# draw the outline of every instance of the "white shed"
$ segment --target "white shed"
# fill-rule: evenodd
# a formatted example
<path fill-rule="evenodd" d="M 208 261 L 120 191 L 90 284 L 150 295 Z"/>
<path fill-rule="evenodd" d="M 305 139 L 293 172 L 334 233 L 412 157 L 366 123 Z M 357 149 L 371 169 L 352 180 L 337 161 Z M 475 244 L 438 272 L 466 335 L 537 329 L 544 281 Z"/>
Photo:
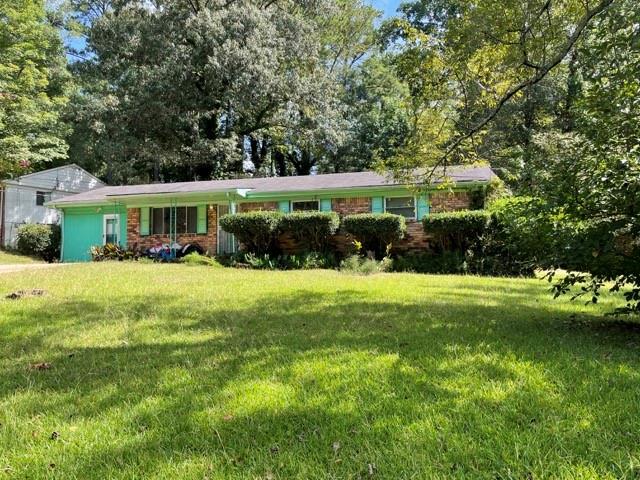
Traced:
<path fill-rule="evenodd" d="M 27 223 L 54 224 L 59 222 L 59 216 L 58 211 L 44 206 L 46 202 L 69 195 L 80 193 L 105 186 L 100 180 L 75 164 L 71 164 L 26 175 L 13 179 L 0 181 L 0 245 L 7 247 L 15 246 L 17 230 L 20 225 Z"/>

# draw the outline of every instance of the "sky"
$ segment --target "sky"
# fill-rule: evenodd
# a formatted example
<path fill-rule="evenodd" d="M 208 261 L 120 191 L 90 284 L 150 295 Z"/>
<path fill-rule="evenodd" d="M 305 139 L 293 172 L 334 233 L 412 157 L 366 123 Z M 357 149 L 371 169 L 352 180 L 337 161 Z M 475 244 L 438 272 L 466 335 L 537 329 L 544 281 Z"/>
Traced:
<path fill-rule="evenodd" d="M 385 19 L 393 15 L 400 4 L 400 0 L 365 0 L 379 10 L 383 12 Z"/>

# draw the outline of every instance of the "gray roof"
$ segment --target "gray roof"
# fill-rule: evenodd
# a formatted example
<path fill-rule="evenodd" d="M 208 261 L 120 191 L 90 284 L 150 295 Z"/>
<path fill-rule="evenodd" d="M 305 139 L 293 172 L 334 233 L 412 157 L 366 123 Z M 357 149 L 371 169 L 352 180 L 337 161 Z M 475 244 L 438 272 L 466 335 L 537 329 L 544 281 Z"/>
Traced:
<path fill-rule="evenodd" d="M 165 183 L 122 186 L 109 186 L 71 196 L 55 201 L 55 205 L 61 205 L 79 203 L 98 203 L 115 200 L 123 196 L 144 195 L 202 193 L 211 193 L 241 190 L 249 190 L 247 197 L 258 194 L 297 192 L 320 192 L 324 190 L 359 188 L 370 188 L 403 185 L 388 176 L 368 171 L 361 172 L 282 177 L 272 177 Z M 494 175 L 490 167 L 473 167 L 453 166 L 447 168 L 446 177 L 457 183 L 482 182 L 489 182 Z M 433 184 L 440 183 L 443 178 L 441 174 L 433 177 Z"/>

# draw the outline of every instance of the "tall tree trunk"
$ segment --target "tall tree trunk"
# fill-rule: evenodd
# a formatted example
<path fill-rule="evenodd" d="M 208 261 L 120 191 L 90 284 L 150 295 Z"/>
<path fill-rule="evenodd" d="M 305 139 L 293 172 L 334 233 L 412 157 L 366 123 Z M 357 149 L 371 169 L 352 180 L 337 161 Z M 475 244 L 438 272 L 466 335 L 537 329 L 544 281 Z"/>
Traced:
<path fill-rule="evenodd" d="M 580 83 L 578 73 L 577 51 L 574 49 L 571 54 L 568 67 L 567 86 L 567 90 L 564 107 L 561 116 L 562 131 L 566 133 L 573 131 L 575 127 L 575 119 L 573 111 L 573 107 L 576 99 L 580 91 Z"/>

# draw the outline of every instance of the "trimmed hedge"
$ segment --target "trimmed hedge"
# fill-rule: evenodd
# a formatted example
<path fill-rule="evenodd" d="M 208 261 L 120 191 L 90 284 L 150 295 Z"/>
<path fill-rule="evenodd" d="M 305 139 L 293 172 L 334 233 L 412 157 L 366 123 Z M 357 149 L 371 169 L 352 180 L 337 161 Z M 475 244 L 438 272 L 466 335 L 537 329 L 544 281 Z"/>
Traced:
<path fill-rule="evenodd" d="M 48 262 L 52 262 L 58 260 L 60 256 L 61 230 L 59 225 L 28 224 L 18 226 L 16 247 L 20 253 L 41 258 Z"/>
<path fill-rule="evenodd" d="M 283 214 L 279 212 L 260 211 L 235 214 L 228 214 L 221 217 L 219 221 L 221 228 L 225 231 L 234 235 L 247 251 L 257 254 L 274 253 L 277 249 L 277 236 L 279 232 L 279 227 Z"/>
<path fill-rule="evenodd" d="M 382 214 L 358 214 L 345 216 L 342 221 L 342 228 L 348 233 L 362 243 L 365 249 L 375 252 L 377 258 L 381 258 L 385 253 L 387 246 L 403 238 L 406 232 L 406 222 L 404 217 L 399 215 L 386 213 Z"/>
<path fill-rule="evenodd" d="M 484 234 L 489 224 L 491 216 L 489 212 L 482 210 L 464 211 L 460 211 L 434 214 L 423 218 L 423 226 L 425 233 L 432 235 L 440 252 L 451 251 L 460 252 L 464 252 L 473 246 Z"/>
<path fill-rule="evenodd" d="M 339 216 L 334 212 L 326 212 L 309 211 L 305 212 L 296 212 L 285 215 L 280 219 L 280 231 L 289 234 L 296 240 L 307 247 L 308 250 L 314 252 L 321 252 L 327 249 L 330 237 L 336 233 L 340 224 Z"/>

